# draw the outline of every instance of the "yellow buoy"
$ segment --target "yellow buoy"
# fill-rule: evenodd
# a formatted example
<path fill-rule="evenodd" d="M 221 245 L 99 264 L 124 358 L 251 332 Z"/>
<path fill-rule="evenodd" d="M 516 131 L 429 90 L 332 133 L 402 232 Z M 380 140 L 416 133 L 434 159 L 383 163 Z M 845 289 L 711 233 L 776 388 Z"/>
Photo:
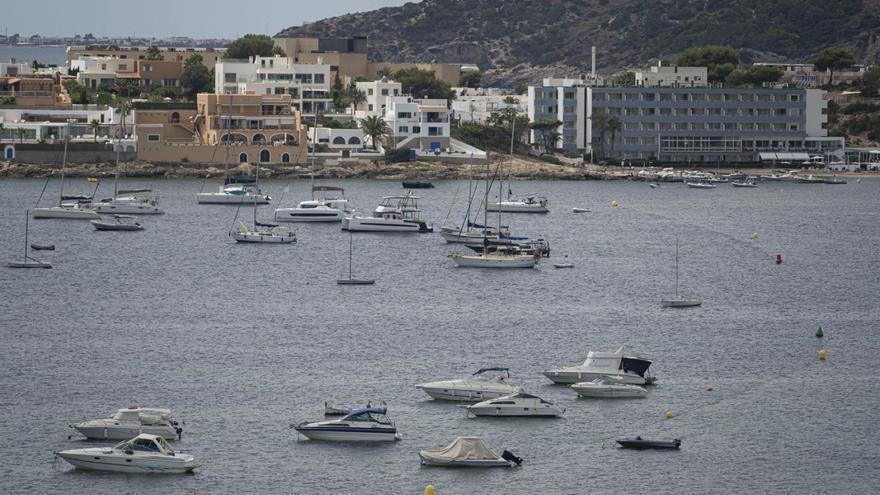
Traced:
<path fill-rule="evenodd" d="M 667 411 L 666 414 L 666 419 L 672 419 L 673 417 L 673 412 L 671 411 Z"/>
<path fill-rule="evenodd" d="M 821 361 L 825 361 L 826 359 L 826 350 L 823 349 L 819 351 L 819 358 Z"/>
<path fill-rule="evenodd" d="M 758 239 L 759 237 L 759 233 L 757 232 L 753 232 L 751 236 L 752 236 L 753 239 Z"/>
<path fill-rule="evenodd" d="M 620 206 L 619 205 L 618 201 L 614 200 L 611 202 L 611 206 L 614 207 Z"/>
<path fill-rule="evenodd" d="M 98 178 L 94 177 L 88 177 L 87 180 L 87 182 L 94 183 L 94 182 L 98 182 Z"/>
<path fill-rule="evenodd" d="M 424 491 L 424 495 L 435 495 L 435 487 L 432 485 L 428 485 L 425 489 Z"/>

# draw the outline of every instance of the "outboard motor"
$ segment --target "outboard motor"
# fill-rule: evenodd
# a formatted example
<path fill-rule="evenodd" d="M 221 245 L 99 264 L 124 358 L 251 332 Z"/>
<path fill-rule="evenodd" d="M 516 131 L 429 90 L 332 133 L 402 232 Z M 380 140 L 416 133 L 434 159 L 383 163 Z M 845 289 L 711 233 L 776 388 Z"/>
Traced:
<path fill-rule="evenodd" d="M 182 438 L 183 427 L 175 426 L 175 430 L 177 434 L 178 438 L 178 440 L 181 440 Z M 177 424 L 175 421 L 175 425 Z"/>
<path fill-rule="evenodd" d="M 522 462 L 522 458 L 518 457 L 512 453 L 506 450 L 504 450 L 501 456 L 502 458 L 506 460 L 515 463 L 518 467 Z"/>

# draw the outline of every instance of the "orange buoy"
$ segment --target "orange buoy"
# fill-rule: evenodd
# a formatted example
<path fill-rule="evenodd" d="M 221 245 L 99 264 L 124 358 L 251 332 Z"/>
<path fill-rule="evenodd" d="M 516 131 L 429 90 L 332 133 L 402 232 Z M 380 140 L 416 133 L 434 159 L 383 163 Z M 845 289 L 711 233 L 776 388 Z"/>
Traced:
<path fill-rule="evenodd" d="M 775 260 L 776 264 L 782 264 L 782 256 L 781 254 L 777 254 Z"/>

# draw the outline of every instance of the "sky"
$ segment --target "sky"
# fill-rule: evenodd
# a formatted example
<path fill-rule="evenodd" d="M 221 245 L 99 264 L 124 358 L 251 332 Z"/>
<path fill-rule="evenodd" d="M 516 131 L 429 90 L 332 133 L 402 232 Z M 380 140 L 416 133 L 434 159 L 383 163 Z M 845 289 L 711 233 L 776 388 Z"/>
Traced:
<path fill-rule="evenodd" d="M 333 16 L 405 4 L 406 0 L 260 0 L 252 2 L 239 0 L 152 0 L 136 2 L 132 0 L 87 0 L 83 1 L 61 0 L 24 1 L 2 0 L 0 3 L 10 2 L 14 7 L 1 7 L 0 28 L 9 34 L 63 36 L 91 33 L 97 36 L 128 36 L 151 37 L 186 36 L 197 38 L 234 38 L 247 33 L 256 33 L 273 35 L 285 28 Z"/>

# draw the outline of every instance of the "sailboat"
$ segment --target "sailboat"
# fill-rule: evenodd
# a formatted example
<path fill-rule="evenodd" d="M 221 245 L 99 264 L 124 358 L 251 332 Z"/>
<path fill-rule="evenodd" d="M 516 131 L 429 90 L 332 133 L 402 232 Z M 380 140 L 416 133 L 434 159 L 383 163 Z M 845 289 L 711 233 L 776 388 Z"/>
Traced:
<path fill-rule="evenodd" d="M 679 279 L 678 273 L 679 271 L 679 247 L 678 238 L 676 238 L 675 265 L 675 298 L 661 299 L 661 305 L 664 307 L 676 308 L 701 306 L 702 301 L 694 299 L 687 299 L 679 295 L 678 285 Z"/>
<path fill-rule="evenodd" d="M 107 214 L 137 214 L 146 215 L 165 214 L 158 206 L 158 200 L 152 196 L 152 189 L 139 189 L 119 190 L 118 186 L 120 166 L 120 154 L 122 146 L 121 140 L 124 132 L 125 113 L 123 110 L 118 131 L 116 150 L 115 172 L 113 186 L 113 198 L 105 199 L 94 204 L 94 208 L 98 213 Z"/>
<path fill-rule="evenodd" d="M 36 219 L 54 218 L 69 219 L 96 219 L 100 217 L 97 212 L 91 208 L 90 202 L 83 203 L 82 201 L 90 201 L 90 198 L 78 197 L 64 197 L 64 187 L 67 153 L 69 138 L 69 130 L 66 130 L 68 136 L 65 137 L 61 172 L 61 180 L 58 205 L 51 207 L 37 207 L 32 210 L 32 217 Z"/>
<path fill-rule="evenodd" d="M 352 258 L 353 232 L 349 231 L 350 236 L 349 251 L 349 275 L 348 279 L 338 279 L 337 282 L 338 285 L 373 285 L 376 281 L 369 279 L 354 279 L 352 275 Z"/>
<path fill-rule="evenodd" d="M 237 179 L 228 177 L 228 169 L 230 158 L 230 148 L 231 136 L 230 131 L 231 114 L 224 124 L 225 136 L 220 139 L 226 139 L 226 151 L 224 163 L 224 182 L 220 187 L 218 192 L 197 192 L 197 204 L 246 204 L 252 202 L 260 204 L 268 204 L 272 198 L 267 194 L 263 194 L 255 183 L 248 179 Z M 221 121 L 223 120 L 221 95 L 217 95 L 217 103 L 220 110 Z M 229 96 L 231 108 L 232 95 Z"/>
<path fill-rule="evenodd" d="M 484 238 L 497 239 L 499 238 L 498 232 L 492 227 L 471 222 L 471 218 L 470 214 L 477 188 L 473 187 L 473 165 L 469 165 L 469 171 L 468 194 L 468 202 L 467 209 L 464 221 L 460 227 L 442 227 L 440 233 L 444 240 L 448 243 L 470 244 L 483 243 Z M 481 204 L 476 210 L 476 215 L 478 215 L 480 207 L 485 206 Z"/>
<path fill-rule="evenodd" d="M 457 253 L 450 256 L 458 267 L 491 268 L 533 268 L 540 256 L 540 251 L 533 254 L 518 251 L 508 252 L 501 250 L 489 252 L 490 241 L 489 237 L 483 237 L 483 251 L 476 255 L 464 255 Z M 488 164 L 487 162 L 486 177 L 486 190 L 485 195 L 484 224 L 488 224 L 488 199 L 489 189 Z M 513 155 L 515 124 L 515 120 L 512 127 L 510 156 L 512 164 Z M 501 230 L 501 211 L 499 210 L 498 221 Z M 502 185 L 499 181 L 499 197 Z M 496 167 L 496 176 L 498 169 Z"/>
<path fill-rule="evenodd" d="M 8 268 L 52 268 L 51 263 L 41 261 L 29 256 L 28 251 L 29 224 L 30 212 L 26 210 L 26 224 L 24 244 L 25 245 L 24 258 L 22 262 L 8 262 Z M 54 246 L 45 246 L 36 244 L 31 247 L 38 250 L 44 249 L 49 250 L 54 250 Z"/>
<path fill-rule="evenodd" d="M 253 196 L 253 225 L 249 226 L 243 221 L 239 221 L 239 225 L 238 229 L 234 229 L 230 232 L 230 236 L 237 242 L 252 243 L 294 243 L 297 241 L 295 233 L 291 229 L 274 224 L 268 223 L 262 223 L 257 221 L 257 215 L 258 201 L 256 196 Z M 259 165 L 256 166 L 255 182 L 258 186 L 259 176 Z M 236 217 L 239 215 L 237 210 Z"/>

